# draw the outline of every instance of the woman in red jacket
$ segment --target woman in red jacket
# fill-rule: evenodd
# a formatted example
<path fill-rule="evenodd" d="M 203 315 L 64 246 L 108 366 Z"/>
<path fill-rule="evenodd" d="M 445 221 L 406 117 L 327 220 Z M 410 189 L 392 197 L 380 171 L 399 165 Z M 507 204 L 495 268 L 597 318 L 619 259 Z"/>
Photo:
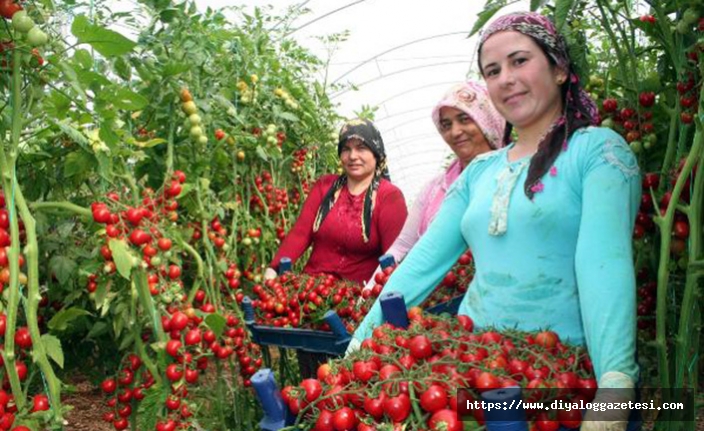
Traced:
<path fill-rule="evenodd" d="M 389 181 L 386 156 L 383 141 L 378 130 L 370 120 L 357 120 L 346 123 L 339 133 L 338 152 L 344 173 L 340 175 L 324 175 L 314 185 L 295 224 L 284 240 L 265 274 L 265 278 L 274 278 L 281 258 L 288 257 L 294 262 L 312 245 L 312 253 L 303 270 L 307 274 L 331 274 L 342 279 L 363 283 L 371 277 L 378 263 L 378 258 L 385 253 L 397 237 L 407 217 L 407 208 L 402 192 Z"/>

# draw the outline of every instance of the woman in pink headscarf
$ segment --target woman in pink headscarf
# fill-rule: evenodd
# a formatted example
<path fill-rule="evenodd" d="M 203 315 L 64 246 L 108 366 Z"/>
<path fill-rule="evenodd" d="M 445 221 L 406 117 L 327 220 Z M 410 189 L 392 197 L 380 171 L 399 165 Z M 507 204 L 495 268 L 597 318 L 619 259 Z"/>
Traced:
<path fill-rule="evenodd" d="M 451 87 L 432 111 L 432 119 L 443 139 L 454 153 L 456 157 L 446 170 L 427 183 L 417 197 L 400 234 L 387 253 L 393 255 L 396 262 L 401 261 L 428 228 L 439 209 L 449 187 L 459 176 L 463 170 L 476 156 L 501 147 L 505 125 L 505 120 L 495 109 L 484 86 L 471 80 Z M 369 289 L 374 286 L 374 276 L 364 288 Z"/>

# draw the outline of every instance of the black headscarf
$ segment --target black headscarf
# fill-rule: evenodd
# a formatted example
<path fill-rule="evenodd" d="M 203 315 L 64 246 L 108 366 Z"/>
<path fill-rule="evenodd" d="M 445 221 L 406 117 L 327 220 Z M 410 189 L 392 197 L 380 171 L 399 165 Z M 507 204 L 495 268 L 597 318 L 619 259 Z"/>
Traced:
<path fill-rule="evenodd" d="M 339 134 L 338 149 L 338 155 L 340 155 L 344 146 L 349 139 L 356 138 L 362 141 L 374 154 L 376 161 L 376 167 L 372 181 L 365 193 L 362 215 L 362 236 L 365 243 L 369 241 L 371 226 L 371 219 L 379 185 L 382 178 L 390 180 L 383 140 L 379 131 L 370 120 L 362 119 L 356 119 L 348 122 L 343 126 Z M 314 220 L 313 231 L 317 232 L 326 217 L 332 209 L 348 179 L 346 174 L 342 174 L 335 181 L 324 197 Z"/>

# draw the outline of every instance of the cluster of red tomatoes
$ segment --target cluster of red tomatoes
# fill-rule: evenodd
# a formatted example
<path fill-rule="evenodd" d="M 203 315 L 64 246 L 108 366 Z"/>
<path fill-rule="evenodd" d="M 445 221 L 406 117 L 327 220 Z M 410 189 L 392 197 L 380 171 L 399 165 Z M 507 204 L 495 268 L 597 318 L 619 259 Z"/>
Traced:
<path fill-rule="evenodd" d="M 624 107 L 620 109 L 618 101 L 614 98 L 607 98 L 602 102 L 601 123 L 602 126 L 611 128 L 622 134 L 635 153 L 639 153 L 643 148 L 647 150 L 651 148 L 657 143 L 657 139 L 654 126 L 652 122 L 653 114 L 651 109 L 654 105 L 656 100 L 656 96 L 654 92 L 641 92 L 639 95 L 639 108 Z"/>
<path fill-rule="evenodd" d="M 700 85 L 696 85 L 693 74 L 690 73 L 687 79 L 688 80 L 677 82 L 677 90 L 680 97 L 680 108 L 681 106 L 680 121 L 684 124 L 692 124 L 699 102 Z"/>
<path fill-rule="evenodd" d="M 207 229 L 207 236 L 215 248 L 219 250 L 227 251 L 228 247 L 226 241 L 228 231 L 226 227 L 224 227 L 218 217 L 216 215 L 206 227 Z M 193 229 L 193 233 L 191 238 L 191 242 L 194 243 L 202 239 L 202 229 L 200 225 L 194 223 L 190 225 Z"/>
<path fill-rule="evenodd" d="M 96 202 L 91 205 L 94 222 L 105 224 L 105 242 L 100 248 L 100 253 L 104 260 L 103 274 L 108 278 L 118 270 L 110 244 L 111 239 L 123 239 L 141 254 L 142 258 L 140 265 L 148 269 L 148 280 L 150 292 L 154 295 L 165 294 L 164 300 L 169 303 L 182 289 L 181 275 L 182 269 L 172 248 L 174 242 L 163 234 L 165 225 L 178 219 L 176 198 L 180 195 L 186 175 L 180 171 L 176 171 L 171 181 L 165 187 L 162 193 L 155 198 L 152 191 L 146 190 L 143 194 L 142 206 L 132 206 L 125 204 L 121 196 L 114 192 L 108 193 L 106 202 Z M 86 287 L 89 293 L 96 292 L 100 283 L 100 274 L 91 274 L 88 278 Z"/>
<path fill-rule="evenodd" d="M 23 425 L 13 426 L 15 422 L 15 415 L 17 412 L 17 407 L 14 400 L 14 396 L 4 390 L 0 390 L 0 430 L 17 431 L 32 431 L 29 427 Z M 48 397 L 43 394 L 38 394 L 33 397 L 31 412 L 37 412 L 49 410 L 50 407 Z"/>
<path fill-rule="evenodd" d="M 106 409 L 103 414 L 103 420 L 112 424 L 116 430 L 125 430 L 129 425 L 129 418 L 133 410 L 133 404 L 138 402 L 145 398 L 146 392 L 155 382 L 153 377 L 149 371 L 142 368 L 143 363 L 139 356 L 135 354 L 130 354 L 123 361 L 125 364 L 115 377 L 106 378 L 101 384 L 101 388 L 107 399 L 105 405 Z"/>
<path fill-rule="evenodd" d="M 279 327 L 309 328 L 323 330 L 330 330 L 328 324 L 323 321 L 322 317 L 329 310 L 334 310 L 346 325 L 346 329 L 351 333 L 365 316 L 369 308 L 373 303 L 375 296 L 362 301 L 359 300 L 362 294 L 362 286 L 356 283 L 338 279 L 331 275 L 314 276 L 303 274 L 286 273 L 278 277 L 253 286 L 253 292 L 256 297 L 252 302 L 256 315 L 257 323 Z M 238 299 L 243 298 L 238 294 Z"/>
<path fill-rule="evenodd" d="M 556 399 L 574 402 L 593 400 L 597 387 L 590 361 L 584 348 L 564 345 L 553 331 L 529 332 L 514 331 L 500 332 L 492 330 L 474 332 L 472 319 L 464 315 L 449 319 L 433 316 L 424 316 L 418 307 L 409 311 L 410 325 L 408 329 L 397 329 L 387 325 L 376 328 L 372 337 L 362 343 L 361 349 L 342 359 L 331 361 L 318 367 L 317 379 L 306 379 L 296 386 L 286 386 L 281 394 L 290 411 L 314 431 L 376 430 L 382 424 L 393 425 L 394 430 L 405 429 L 459 431 L 464 429 L 457 413 L 459 388 L 463 391 L 462 399 L 479 400 L 482 392 L 503 387 L 521 386 L 530 402 L 551 402 Z M 560 425 L 576 429 L 581 424 L 581 411 L 525 411 L 533 429 L 540 431 L 557 430 Z M 474 409 L 469 411 L 480 425 L 484 423 L 484 411 Z"/>

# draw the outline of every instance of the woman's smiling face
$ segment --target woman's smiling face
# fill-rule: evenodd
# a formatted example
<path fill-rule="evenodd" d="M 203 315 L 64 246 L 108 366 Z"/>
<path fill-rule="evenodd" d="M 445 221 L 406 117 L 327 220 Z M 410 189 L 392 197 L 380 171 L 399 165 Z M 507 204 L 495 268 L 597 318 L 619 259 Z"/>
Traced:
<path fill-rule="evenodd" d="M 534 126 L 543 127 L 544 122 L 549 124 L 562 113 L 562 102 L 560 85 L 566 78 L 566 72 L 551 64 L 543 51 L 532 38 L 515 31 L 503 31 L 490 36 L 483 44 L 481 50 L 481 62 L 482 72 L 490 95 L 496 109 L 512 124 L 519 129 L 527 129 Z"/>

